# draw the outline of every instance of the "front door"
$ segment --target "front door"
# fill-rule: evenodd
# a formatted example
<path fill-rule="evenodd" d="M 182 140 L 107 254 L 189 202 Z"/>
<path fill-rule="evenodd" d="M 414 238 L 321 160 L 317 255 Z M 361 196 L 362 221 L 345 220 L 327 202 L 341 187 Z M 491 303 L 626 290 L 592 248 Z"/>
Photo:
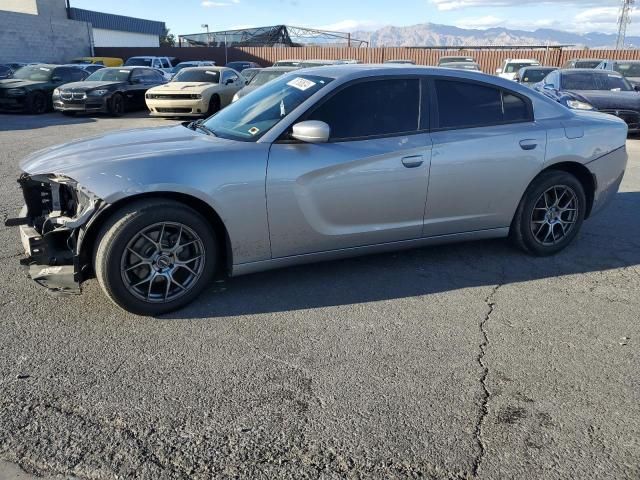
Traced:
<path fill-rule="evenodd" d="M 343 87 L 323 101 L 302 119 L 324 121 L 331 127 L 331 135 L 329 143 L 274 143 L 270 151 L 267 174 L 267 202 L 272 250 L 274 258 L 420 238 L 422 229 L 431 155 L 431 141 L 428 133 L 421 130 L 420 81 L 414 78 L 395 78 L 362 82 Z"/>

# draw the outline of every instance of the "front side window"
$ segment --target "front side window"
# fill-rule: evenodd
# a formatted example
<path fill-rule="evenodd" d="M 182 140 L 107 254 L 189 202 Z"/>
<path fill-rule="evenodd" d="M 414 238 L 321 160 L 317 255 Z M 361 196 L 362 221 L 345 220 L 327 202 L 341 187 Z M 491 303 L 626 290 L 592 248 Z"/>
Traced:
<path fill-rule="evenodd" d="M 614 70 L 619 73 L 626 77 L 640 77 L 640 62 L 635 62 L 623 63 L 621 62 L 614 65 Z"/>
<path fill-rule="evenodd" d="M 299 75 L 282 77 L 252 92 L 233 103 L 205 121 L 204 126 L 219 137 L 237 140 L 255 142 L 282 120 L 296 108 L 313 95 L 327 86 L 334 79 L 313 75 Z"/>
<path fill-rule="evenodd" d="M 437 106 L 437 127 L 441 129 L 468 128 L 502 124 L 512 122 L 531 121 L 529 105 L 520 97 L 492 86 L 452 80 L 438 79 L 434 81 Z"/>
<path fill-rule="evenodd" d="M 418 79 L 390 79 L 361 82 L 348 86 L 331 97 L 308 115 L 306 119 L 323 121 L 331 127 L 331 140 L 357 139 L 365 137 L 391 135 L 414 132 L 418 130 L 420 103 L 420 88 Z"/>
<path fill-rule="evenodd" d="M 168 60 L 169 59 L 163 58 L 161 60 L 162 68 L 171 68 L 171 66 Z"/>

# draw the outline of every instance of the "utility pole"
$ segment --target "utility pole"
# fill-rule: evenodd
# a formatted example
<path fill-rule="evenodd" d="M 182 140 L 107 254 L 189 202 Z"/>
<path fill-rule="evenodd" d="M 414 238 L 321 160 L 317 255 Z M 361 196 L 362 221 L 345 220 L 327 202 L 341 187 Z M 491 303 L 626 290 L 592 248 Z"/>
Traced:
<path fill-rule="evenodd" d="M 616 50 L 624 49 L 625 45 L 625 41 L 627 28 L 631 20 L 631 14 L 635 4 L 635 0 L 622 0 L 622 3 L 619 15 L 618 22 L 618 35 L 616 45 Z"/>

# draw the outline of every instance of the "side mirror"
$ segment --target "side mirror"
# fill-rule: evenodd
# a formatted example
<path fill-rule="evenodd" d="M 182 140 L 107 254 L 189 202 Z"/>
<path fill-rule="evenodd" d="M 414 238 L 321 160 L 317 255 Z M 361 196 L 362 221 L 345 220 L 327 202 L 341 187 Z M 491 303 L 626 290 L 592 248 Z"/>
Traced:
<path fill-rule="evenodd" d="M 324 143 L 328 142 L 330 135 L 330 129 L 329 125 L 322 121 L 308 120 L 293 125 L 291 137 L 297 140 L 308 143 Z"/>
<path fill-rule="evenodd" d="M 498 68 L 497 70 L 496 68 L 496 73 L 499 74 L 503 73 L 502 72 L 502 68 Z"/>
<path fill-rule="evenodd" d="M 225 85 L 229 85 L 233 83 L 234 81 L 234 80 L 230 78 L 225 81 Z"/>

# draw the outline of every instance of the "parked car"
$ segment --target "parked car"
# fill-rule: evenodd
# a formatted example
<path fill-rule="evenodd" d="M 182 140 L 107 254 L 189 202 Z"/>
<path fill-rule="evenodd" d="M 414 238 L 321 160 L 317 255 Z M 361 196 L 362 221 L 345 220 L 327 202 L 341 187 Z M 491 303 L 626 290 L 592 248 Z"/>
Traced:
<path fill-rule="evenodd" d="M 610 115 L 572 111 L 526 87 L 510 81 L 466 71 L 431 68 L 342 65 L 287 73 L 205 120 L 162 127 L 109 133 L 30 154 L 21 164 L 20 183 L 26 203 L 19 217 L 7 219 L 6 226 L 19 226 L 32 278 L 51 289 L 79 291 L 79 286 L 93 271 L 107 296 L 119 306 L 137 314 L 156 315 L 191 303 L 221 269 L 234 276 L 295 264 L 453 241 L 509 237 L 527 253 L 542 256 L 557 253 L 573 242 L 585 219 L 600 211 L 616 195 L 627 164 L 626 124 Z"/>
<path fill-rule="evenodd" d="M 384 61 L 384 64 L 392 64 L 411 65 L 415 65 L 415 62 L 411 60 L 401 59 L 392 59 Z"/>
<path fill-rule="evenodd" d="M 234 95 L 232 102 L 234 102 L 271 81 L 285 74 L 298 69 L 295 67 L 270 67 L 260 70 L 255 77 L 243 88 Z"/>
<path fill-rule="evenodd" d="M 52 109 L 52 103 L 51 99 L 54 89 L 66 83 L 83 80 L 89 75 L 85 70 L 73 65 L 36 64 L 23 67 L 14 72 L 12 78 L 0 80 L 0 110 L 9 111 L 25 111 L 32 114 L 42 114 Z"/>
<path fill-rule="evenodd" d="M 640 61 L 628 60 L 603 60 L 595 69 L 602 70 L 614 71 L 622 75 L 633 85 L 640 85 Z"/>
<path fill-rule="evenodd" d="M 562 68 L 566 69 L 571 68 L 584 68 L 589 69 L 596 68 L 603 60 L 601 59 L 579 58 L 569 60 L 564 64 Z"/>
<path fill-rule="evenodd" d="M 288 59 L 284 60 L 279 60 L 273 63 L 272 67 L 298 67 L 302 61 L 303 60 L 295 59 Z"/>
<path fill-rule="evenodd" d="M 505 59 L 500 69 L 499 67 L 496 71 L 499 77 L 504 78 L 513 81 L 518 71 L 522 68 L 530 66 L 540 66 L 540 64 L 537 60 L 533 59 Z"/>
<path fill-rule="evenodd" d="M 135 56 L 130 58 L 125 62 L 124 66 L 144 66 L 154 68 L 162 71 L 166 80 L 170 80 L 173 75 L 173 66 L 170 57 L 152 56 Z"/>
<path fill-rule="evenodd" d="M 456 63 L 470 63 L 477 64 L 476 60 L 472 57 L 464 56 L 442 56 L 438 62 L 438 66 L 443 66 L 443 64 Z"/>
<path fill-rule="evenodd" d="M 215 66 L 217 62 L 213 61 L 187 61 L 179 63 L 173 68 L 171 72 L 174 76 L 180 71 L 185 68 L 204 66 Z"/>
<path fill-rule="evenodd" d="M 256 74 L 262 70 L 262 68 L 249 68 L 242 71 L 242 75 L 246 81 L 247 85 L 256 75 Z"/>
<path fill-rule="evenodd" d="M 144 96 L 147 90 L 153 87 L 164 83 L 165 79 L 159 71 L 153 68 L 137 67 L 109 67 L 97 71 L 83 81 L 63 84 L 53 92 L 53 103 L 54 109 L 68 115 L 73 115 L 77 113 L 102 112 L 117 116 L 121 115 L 128 111 L 144 108 L 145 104 Z"/>
<path fill-rule="evenodd" d="M 524 67 L 519 70 L 514 78 L 514 81 L 530 87 L 538 83 L 544 79 L 547 75 L 558 69 L 555 67 L 549 67 L 536 66 L 532 67 Z"/>
<path fill-rule="evenodd" d="M 478 64 L 474 62 L 452 62 L 446 63 L 439 64 L 439 67 L 444 68 L 450 68 L 467 70 L 476 71 L 480 71 L 480 68 Z"/>
<path fill-rule="evenodd" d="M 298 65 L 299 68 L 311 68 L 323 66 L 336 65 L 343 64 L 342 61 L 338 60 L 310 59 L 312 60 L 305 60 Z"/>
<path fill-rule="evenodd" d="M 152 116 L 195 116 L 199 117 L 212 115 L 229 104 L 238 90 L 245 86 L 246 81 L 242 75 L 232 69 L 224 67 L 195 67 L 182 69 L 169 83 L 153 88 L 146 93 L 146 104 Z"/>
<path fill-rule="evenodd" d="M 226 64 L 226 67 L 230 68 L 236 71 L 241 73 L 243 71 L 248 68 L 262 68 L 260 67 L 262 66 L 255 62 L 243 61 L 233 61 L 235 62 L 230 62 Z"/>
<path fill-rule="evenodd" d="M 578 110 L 597 111 L 617 116 L 627 123 L 629 132 L 640 132 L 640 95 L 632 85 L 620 74 L 615 72 L 590 69 L 566 69 L 555 71 L 546 76 L 542 82 L 536 84 L 535 88 L 550 98 L 571 109 Z"/>
<path fill-rule="evenodd" d="M 123 66 L 124 62 L 122 58 L 108 57 L 80 57 L 72 60 L 70 63 L 75 64 L 97 64 L 102 65 L 108 67 L 114 67 Z"/>

